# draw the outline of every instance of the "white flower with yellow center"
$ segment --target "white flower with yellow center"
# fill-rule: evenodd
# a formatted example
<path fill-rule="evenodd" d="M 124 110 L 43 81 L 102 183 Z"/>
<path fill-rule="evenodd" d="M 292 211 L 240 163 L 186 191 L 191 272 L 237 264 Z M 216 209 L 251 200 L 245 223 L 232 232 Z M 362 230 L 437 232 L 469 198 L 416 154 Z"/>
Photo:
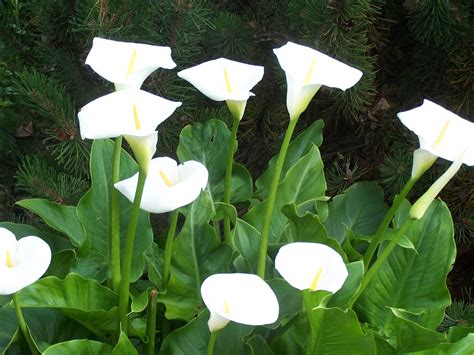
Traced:
<path fill-rule="evenodd" d="M 39 279 L 47 270 L 51 261 L 51 250 L 47 243 L 35 236 L 27 236 L 17 241 L 14 234 L 8 230 L 0 227 L 0 295 L 7 295 L 12 294 L 33 283 Z"/>
<path fill-rule="evenodd" d="M 289 113 L 291 119 L 296 119 L 307 107 L 312 98 L 322 85 L 341 89 L 345 90 L 355 85 L 360 79 L 362 75 L 361 71 L 334 59 L 318 51 L 308 47 L 289 42 L 287 44 L 279 48 L 273 50 L 279 61 L 281 68 L 285 71 L 287 82 L 287 106 Z"/>
<path fill-rule="evenodd" d="M 149 165 L 148 174 L 145 183 L 140 208 L 151 213 L 162 213 L 169 212 L 193 202 L 207 185 L 208 177 L 208 171 L 204 165 L 196 161 L 188 161 L 182 164 L 178 165 L 176 161 L 168 157 L 160 157 L 151 160 Z M 133 202 L 138 181 L 138 174 L 135 175 L 114 185 L 126 198 Z"/>
<path fill-rule="evenodd" d="M 82 108 L 78 114 L 80 125 L 80 130 L 82 138 L 94 139 L 111 138 L 126 135 L 141 137 L 151 134 L 157 127 L 161 123 L 171 115 L 177 107 L 181 106 L 181 102 L 174 102 L 152 94 L 142 90 L 135 90 L 131 89 L 116 92 L 103 96 L 91 102 Z"/>
<path fill-rule="evenodd" d="M 80 130 L 82 138 L 97 139 L 118 137 L 123 135 L 131 147 L 140 166 L 145 169 L 156 150 L 157 136 L 156 128 L 180 106 L 182 102 L 174 102 L 141 90 L 128 89 L 115 92 L 101 97 L 91 102 L 82 108 L 78 115 L 80 124 Z"/>
<path fill-rule="evenodd" d="M 317 243 L 297 242 L 288 244 L 280 248 L 275 260 L 275 267 L 284 279 L 292 286 L 298 289 L 303 290 L 309 289 L 313 291 L 320 290 L 325 290 L 334 293 L 338 291 L 344 283 L 348 275 L 347 269 L 341 256 L 333 249 L 325 245 Z"/>
<path fill-rule="evenodd" d="M 264 71 L 263 67 L 243 63 L 223 58 L 218 58 L 178 72 L 178 76 L 189 82 L 194 86 L 202 93 L 211 99 L 217 101 L 225 101 L 233 115 L 242 118 L 248 98 L 254 95 L 250 90 L 262 79 Z"/>
<path fill-rule="evenodd" d="M 205 280 L 201 287 L 201 294 L 203 300 L 210 312 L 210 317 L 208 324 L 210 331 L 214 332 L 226 326 L 230 321 L 248 325 L 262 325 L 274 323 L 277 319 L 279 314 L 279 306 L 278 301 L 274 293 L 267 283 L 258 276 L 251 274 L 234 273 L 232 274 L 218 274 L 212 275 Z"/>
<path fill-rule="evenodd" d="M 405 126 L 416 134 L 417 134 L 420 142 L 420 148 L 425 150 L 438 157 L 453 161 L 463 154 L 463 163 L 471 166 L 474 165 L 474 148 L 471 144 L 474 139 L 474 124 L 428 100 L 424 100 L 422 105 L 414 109 L 407 111 L 398 113 L 398 117 Z"/>
<path fill-rule="evenodd" d="M 171 57 L 171 49 L 167 47 L 127 42 L 114 41 L 96 37 L 93 41 L 93 46 L 86 59 L 86 64 L 90 65 L 94 71 L 107 80 L 114 83 L 117 90 L 129 89 L 130 88 L 139 89 L 144 81 L 152 72 L 161 67 L 167 69 L 171 69 L 176 66 Z"/>

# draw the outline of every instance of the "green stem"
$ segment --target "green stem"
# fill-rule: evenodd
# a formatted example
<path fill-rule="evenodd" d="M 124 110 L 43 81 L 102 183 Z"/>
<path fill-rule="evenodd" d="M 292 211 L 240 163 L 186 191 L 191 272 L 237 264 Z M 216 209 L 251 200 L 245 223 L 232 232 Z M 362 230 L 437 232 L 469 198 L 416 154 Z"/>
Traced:
<path fill-rule="evenodd" d="M 174 241 L 177 224 L 179 214 L 177 209 L 172 211 L 170 215 L 170 219 L 168 232 L 165 247 L 163 265 L 162 287 L 163 291 L 167 286 L 170 276 L 170 270 Z"/>
<path fill-rule="evenodd" d="M 17 295 L 17 293 L 13 294 L 13 302 L 20 329 L 29 347 L 32 354 L 40 354 L 38 351 L 29 331 L 27 325 L 23 316 L 22 312 Z"/>
<path fill-rule="evenodd" d="M 122 274 L 120 286 L 119 301 L 119 313 L 122 330 L 128 335 L 128 321 L 127 314 L 129 303 L 129 292 L 130 274 L 133 250 L 137 224 L 140 210 L 140 205 L 147 173 L 140 168 L 139 172 L 138 181 L 127 231 L 124 255 L 122 267 Z"/>
<path fill-rule="evenodd" d="M 231 134 L 228 144 L 228 148 L 227 157 L 225 178 L 224 199 L 224 203 L 230 204 L 231 192 L 231 179 L 232 173 L 233 159 L 235 148 L 235 143 L 237 135 L 238 128 L 240 120 L 238 116 L 233 115 L 233 122 Z M 225 240 L 228 245 L 231 245 L 231 229 L 230 218 L 226 215 L 224 218 L 224 234 Z"/>
<path fill-rule="evenodd" d="M 154 289 L 150 291 L 149 299 L 148 312 L 147 320 L 146 333 L 148 338 L 148 342 L 145 347 L 145 355 L 154 355 L 155 345 L 156 324 L 157 310 L 157 298 L 158 294 L 157 290 Z"/>
<path fill-rule="evenodd" d="M 170 275 L 170 271 L 171 263 L 174 241 L 178 219 L 179 214 L 177 210 L 173 210 L 170 215 L 170 220 L 168 232 L 165 247 L 164 257 L 163 264 L 162 289 L 163 290 L 166 288 L 169 281 Z M 170 326 L 169 322 L 165 315 L 165 311 L 163 308 L 162 331 L 162 342 L 169 332 Z"/>
<path fill-rule="evenodd" d="M 269 240 L 270 224 L 277 191 L 282 170 L 289 144 L 298 119 L 296 118 L 290 120 L 277 160 L 275 169 L 269 192 L 269 196 L 267 202 L 264 216 L 258 255 L 257 274 L 263 279 L 265 276 L 266 259 Z"/>
<path fill-rule="evenodd" d="M 207 355 L 213 355 L 213 352 L 217 336 L 218 332 L 219 331 L 214 331 L 216 332 L 211 332 L 210 334 L 209 343 L 208 341 Z"/>
<path fill-rule="evenodd" d="M 395 198 L 393 203 L 391 207 L 385 216 L 382 222 L 379 226 L 373 238 L 372 239 L 363 259 L 365 267 L 365 270 L 367 270 L 369 266 L 375 252 L 382 238 L 386 232 L 390 223 L 401 204 L 414 185 L 418 179 L 410 178 L 401 191 Z"/>
<path fill-rule="evenodd" d="M 388 257 L 391 253 L 402 237 L 409 230 L 412 225 L 416 220 L 409 217 L 397 232 L 393 239 L 392 239 L 381 253 L 377 259 L 372 266 L 364 276 L 362 280 L 361 285 L 357 292 L 351 299 L 349 303 L 349 308 L 352 308 L 358 298 L 363 292 Z"/>
<path fill-rule="evenodd" d="M 111 259 L 112 281 L 112 289 L 117 292 L 118 292 L 120 288 L 121 269 L 120 262 L 121 264 L 120 251 L 120 193 L 112 186 L 120 180 L 120 160 L 122 141 L 122 136 L 118 136 L 115 141 L 112 166 L 112 177 L 111 200 L 110 234 L 111 242 Z"/>

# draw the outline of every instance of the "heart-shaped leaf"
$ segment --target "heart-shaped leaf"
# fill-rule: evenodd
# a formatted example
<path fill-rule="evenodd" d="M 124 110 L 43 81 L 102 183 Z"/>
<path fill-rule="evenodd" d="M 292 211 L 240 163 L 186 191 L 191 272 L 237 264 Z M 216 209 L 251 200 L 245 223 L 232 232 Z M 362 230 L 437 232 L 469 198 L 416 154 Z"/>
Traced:
<path fill-rule="evenodd" d="M 223 200 L 224 184 L 228 146 L 231 133 L 224 122 L 214 119 L 203 122 L 198 122 L 192 125 L 187 126 L 180 132 L 180 141 L 177 150 L 177 154 L 181 162 L 191 160 L 195 160 L 204 164 L 209 172 L 209 178 L 208 183 L 212 199 L 217 202 Z M 246 201 L 251 198 L 253 185 L 251 177 L 246 168 L 242 165 L 235 163 L 233 165 L 231 184 L 231 202 L 234 203 Z"/>
<path fill-rule="evenodd" d="M 435 200 L 421 220 L 415 222 L 407 234 L 417 251 L 399 247 L 395 248 L 364 291 L 356 304 L 356 309 L 361 318 L 383 329 L 390 326 L 395 317 L 389 307 L 403 309 L 413 313 L 419 313 L 423 314 L 418 321 L 421 326 L 434 330 L 439 324 L 442 319 L 445 307 L 450 304 L 450 298 L 446 283 L 446 277 L 452 266 L 455 256 L 455 243 L 453 237 L 453 226 L 449 210 L 444 203 Z M 401 220 L 395 219 L 398 223 L 394 226 L 400 228 Z"/>
<path fill-rule="evenodd" d="M 186 221 L 176 239 L 174 244 L 170 277 L 166 293 L 160 293 L 158 299 L 166 305 L 166 318 L 171 319 L 180 319 L 189 320 L 194 317 L 202 303 L 200 292 L 201 285 L 205 278 L 215 273 L 227 271 L 231 258 L 232 251 L 230 247 L 221 244 L 217 237 L 216 232 L 209 224 L 215 213 L 214 207 L 209 194 L 205 190 L 192 204 L 182 210 L 186 217 Z"/>
<path fill-rule="evenodd" d="M 326 184 L 323 171 L 323 163 L 317 146 L 313 145 L 308 153 L 298 160 L 296 164 L 289 169 L 284 180 L 279 185 L 271 219 L 270 230 L 270 243 L 278 243 L 282 241 L 284 228 L 287 222 L 287 217 L 282 213 L 281 209 L 286 205 L 293 202 L 297 205 L 319 197 L 323 197 L 326 189 Z M 263 223 L 267 200 L 253 206 L 243 219 L 252 225 L 258 230 L 262 230 Z"/>
<path fill-rule="evenodd" d="M 284 180 L 286 174 L 291 167 L 296 164 L 301 157 L 307 154 L 313 145 L 320 146 L 323 140 L 322 131 L 324 127 L 324 120 L 317 120 L 294 139 L 290 144 L 287 151 L 280 178 L 280 181 Z M 267 170 L 257 179 L 255 183 L 257 190 L 254 195 L 257 198 L 262 201 L 268 197 L 268 194 L 279 153 L 269 161 Z"/>
<path fill-rule="evenodd" d="M 83 354 L 106 355 L 111 354 L 113 349 L 110 345 L 96 341 L 83 339 L 81 340 L 73 340 L 55 344 L 46 349 L 43 353 L 43 355 L 52 355 L 75 354 Z"/>
<path fill-rule="evenodd" d="M 110 260 L 110 202 L 112 174 L 112 160 L 114 145 L 111 140 L 94 140 L 92 147 L 90 165 L 92 185 L 90 190 L 80 199 L 77 209 L 77 213 L 81 222 L 85 229 L 86 240 L 73 270 L 88 278 L 93 278 L 100 282 L 106 281 Z M 144 254 L 151 245 L 153 236 L 148 213 L 140 210 L 136 233 L 137 237 L 134 244 L 130 280 L 135 281 L 142 275 L 145 263 Z M 120 196 L 121 225 L 122 253 L 125 245 L 126 232 L 131 211 L 131 204 L 125 197 Z M 137 166 L 134 160 L 122 148 L 120 163 L 120 179 L 128 178 L 137 171 Z"/>
<path fill-rule="evenodd" d="M 113 332 L 118 328 L 118 317 L 117 313 L 118 295 L 109 289 L 99 284 L 94 280 L 88 280 L 77 274 L 71 273 L 63 281 L 55 277 L 48 277 L 41 279 L 35 283 L 21 290 L 18 294 L 20 305 L 24 308 L 49 308 L 58 309 L 68 316 L 84 326 L 91 331 L 99 336 L 105 336 L 106 333 Z"/>
<path fill-rule="evenodd" d="M 77 215 L 75 206 L 60 205 L 43 199 L 27 199 L 16 202 L 16 203 L 41 217 L 42 220 L 52 228 L 68 236 L 72 244 L 77 247 L 81 246 L 85 239 L 84 229 Z"/>
<path fill-rule="evenodd" d="M 345 238 L 346 229 L 350 229 L 355 235 L 374 234 L 385 215 L 387 211 L 387 207 L 384 201 L 384 197 L 382 189 L 375 182 L 361 182 L 353 185 L 342 194 L 335 197 L 329 204 L 329 215 L 325 223 L 329 236 L 335 238 L 342 243 Z"/>

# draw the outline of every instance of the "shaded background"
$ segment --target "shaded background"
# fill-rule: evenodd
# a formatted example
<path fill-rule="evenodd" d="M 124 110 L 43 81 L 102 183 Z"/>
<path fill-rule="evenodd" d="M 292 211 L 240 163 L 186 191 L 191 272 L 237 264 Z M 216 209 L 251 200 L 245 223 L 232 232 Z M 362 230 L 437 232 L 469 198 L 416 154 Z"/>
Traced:
<path fill-rule="evenodd" d="M 88 158 L 90 142 L 81 140 L 76 119 L 76 112 L 88 102 L 115 89 L 83 63 L 95 37 L 171 46 L 177 67 L 174 71 L 157 70 L 146 81 L 143 89 L 184 104 L 159 130 L 159 154 L 174 156 L 180 130 L 187 124 L 216 117 L 230 124 L 231 119 L 222 103 L 212 102 L 175 75 L 177 71 L 222 56 L 232 59 L 265 66 L 265 75 L 254 91 L 256 96 L 250 99 L 238 132 L 239 146 L 236 159 L 248 167 L 254 178 L 265 169 L 267 162 L 278 150 L 287 125 L 285 78 L 271 50 L 291 40 L 318 49 L 365 72 L 360 83 L 346 92 L 322 88 L 299 122 L 297 130 L 301 131 L 316 119 L 324 119 L 326 125 L 322 150 L 330 196 L 340 193 L 354 182 L 362 180 L 376 180 L 384 187 L 388 203 L 409 178 L 413 151 L 418 145 L 415 136 L 402 126 L 396 117 L 397 112 L 415 107 L 427 98 L 472 121 L 474 105 L 474 3 L 470 0 L 449 1 L 445 0 L 357 0 L 227 0 L 208 1 L 162 0 L 158 1 L 56 0 L 0 0 L 0 219 L 31 224 L 47 230 L 34 216 L 14 205 L 15 201 L 28 197 L 40 197 L 66 204 L 75 204 L 88 187 Z M 449 284 L 453 297 L 460 301 L 448 309 L 447 325 L 474 321 L 473 294 L 474 169 L 464 167 L 441 194 L 453 213 L 458 252 L 455 269 L 450 275 Z M 413 201 L 448 165 L 439 160 L 409 195 Z"/>

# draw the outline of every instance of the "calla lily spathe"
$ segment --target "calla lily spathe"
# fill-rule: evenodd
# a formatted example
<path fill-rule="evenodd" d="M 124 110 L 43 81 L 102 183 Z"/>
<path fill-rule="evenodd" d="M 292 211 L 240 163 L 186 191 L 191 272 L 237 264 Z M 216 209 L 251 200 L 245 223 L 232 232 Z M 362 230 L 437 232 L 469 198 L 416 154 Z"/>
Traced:
<path fill-rule="evenodd" d="M 80 125 L 80 130 L 82 138 L 94 139 L 111 138 L 117 137 L 123 135 L 127 135 L 139 137 L 150 135 L 157 127 L 161 123 L 173 113 L 177 107 L 181 106 L 181 102 L 174 102 L 141 90 L 137 90 L 130 89 L 115 92 L 101 97 L 91 102 L 82 108 L 78 114 Z"/>
<path fill-rule="evenodd" d="M 251 65 L 223 58 L 209 61 L 178 72 L 178 76 L 189 82 L 205 95 L 211 99 L 217 101 L 223 101 L 230 100 L 239 101 L 246 100 L 254 94 L 249 91 L 263 78 L 264 68 L 260 66 Z"/>
<path fill-rule="evenodd" d="M 420 148 L 425 150 L 438 157 L 453 161 L 463 154 L 463 163 L 471 166 L 474 165 L 474 148 L 471 144 L 474 138 L 474 124 L 428 100 L 424 100 L 422 105 L 418 107 L 408 111 L 398 113 L 398 117 L 405 126 L 416 134 L 417 134 L 420 142 Z"/>
<path fill-rule="evenodd" d="M 207 185 L 208 177 L 208 171 L 204 165 L 196 161 L 188 161 L 180 165 L 174 160 L 168 157 L 160 157 L 151 160 L 148 170 L 148 174 L 145 183 L 140 208 L 151 213 L 162 213 L 169 212 L 193 202 Z M 133 202 L 138 180 L 138 174 L 135 175 L 114 185 L 126 198 Z"/>
<path fill-rule="evenodd" d="M 248 98 L 254 95 L 250 90 L 262 79 L 264 72 L 264 68 L 260 66 L 251 65 L 223 58 L 218 58 L 178 72 L 178 76 L 189 82 L 205 95 L 211 99 L 217 101 L 226 101 L 231 113 L 237 117 L 242 118 Z"/>
<path fill-rule="evenodd" d="M 47 270 L 51 261 L 51 250 L 47 243 L 38 237 L 32 236 L 23 237 L 18 241 L 13 233 L 6 229 L 0 227 L 0 295 L 7 295 L 12 294 L 33 283 L 39 279 Z"/>
<path fill-rule="evenodd" d="M 313 291 L 320 290 L 324 290 L 335 293 L 342 287 L 348 275 L 347 269 L 341 256 L 333 249 L 323 244 L 315 243 L 298 242 L 288 244 L 280 248 L 275 260 L 275 267 L 285 280 L 292 286 L 298 289 L 303 290 L 309 289 Z"/>
<path fill-rule="evenodd" d="M 115 41 L 96 37 L 93 41 L 93 46 L 86 59 L 86 64 L 90 65 L 94 71 L 107 80 L 114 83 L 117 90 L 130 89 L 139 89 L 144 81 L 152 72 L 161 67 L 167 69 L 171 69 L 176 66 L 171 57 L 171 49 L 167 47 L 135 43 Z"/>
<path fill-rule="evenodd" d="M 355 85 L 360 79 L 362 75 L 361 71 L 334 59 L 318 51 L 308 47 L 289 42 L 287 44 L 279 48 L 273 50 L 279 61 L 281 68 L 285 71 L 287 82 L 287 106 L 289 113 L 291 119 L 295 119 L 305 110 L 312 98 L 322 85 L 328 86 L 345 90 Z"/>
<path fill-rule="evenodd" d="M 267 283 L 259 277 L 252 274 L 235 273 L 231 274 L 216 274 L 212 275 L 205 280 L 201 287 L 201 294 L 203 300 L 211 314 L 208 324 L 210 331 L 214 332 L 226 326 L 230 321 L 248 325 L 261 325 L 274 323 L 277 319 L 279 314 L 279 306 L 278 301 L 274 293 Z"/>

